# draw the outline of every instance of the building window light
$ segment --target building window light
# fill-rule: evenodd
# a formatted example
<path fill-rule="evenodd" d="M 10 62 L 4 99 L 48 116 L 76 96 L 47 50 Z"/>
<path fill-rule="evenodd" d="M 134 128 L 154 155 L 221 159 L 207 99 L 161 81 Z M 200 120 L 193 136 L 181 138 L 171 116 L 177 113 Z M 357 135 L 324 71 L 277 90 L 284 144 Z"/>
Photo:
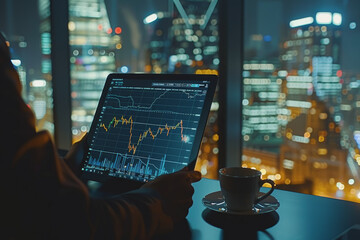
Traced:
<path fill-rule="evenodd" d="M 340 26 L 342 23 L 342 15 L 339 13 L 333 13 L 333 24 L 337 26 Z"/>
<path fill-rule="evenodd" d="M 34 80 L 30 82 L 30 87 L 45 87 L 46 85 L 46 81 L 41 79 L 39 80 Z"/>
<path fill-rule="evenodd" d="M 289 25 L 290 25 L 291 28 L 293 28 L 306 25 L 311 24 L 315 21 L 314 20 L 312 17 L 305 17 L 307 18 L 303 18 L 290 21 Z"/>
<path fill-rule="evenodd" d="M 332 20 L 332 14 L 329 12 L 318 12 L 316 15 L 316 22 L 319 24 L 331 24 Z"/>
<path fill-rule="evenodd" d="M 153 22 L 158 19 L 158 17 L 156 13 L 154 13 L 150 15 L 145 18 L 143 22 L 145 23 L 143 24 L 149 24 Z"/>

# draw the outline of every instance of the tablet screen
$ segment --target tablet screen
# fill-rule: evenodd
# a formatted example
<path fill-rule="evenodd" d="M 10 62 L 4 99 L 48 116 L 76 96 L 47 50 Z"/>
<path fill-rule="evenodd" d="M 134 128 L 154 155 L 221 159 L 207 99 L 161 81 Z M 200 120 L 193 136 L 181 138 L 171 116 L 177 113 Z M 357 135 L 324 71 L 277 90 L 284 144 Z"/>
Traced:
<path fill-rule="evenodd" d="M 215 83 L 203 78 L 199 79 L 182 79 L 177 76 L 176 80 L 162 76 L 157 79 L 152 75 L 146 76 L 127 75 L 115 74 L 108 79 L 89 134 L 89 149 L 82 166 L 82 171 L 97 175 L 131 179 L 144 182 L 151 180 L 162 174 L 170 173 L 180 170 L 196 159 L 197 154 L 210 106 L 213 96 L 214 88 L 209 94 L 209 87 Z"/>

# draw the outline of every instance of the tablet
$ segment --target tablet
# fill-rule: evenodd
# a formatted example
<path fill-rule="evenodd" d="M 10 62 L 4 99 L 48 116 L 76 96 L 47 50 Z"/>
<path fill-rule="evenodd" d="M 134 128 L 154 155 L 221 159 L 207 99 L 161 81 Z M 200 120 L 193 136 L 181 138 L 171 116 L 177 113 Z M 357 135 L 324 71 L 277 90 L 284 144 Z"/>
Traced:
<path fill-rule="evenodd" d="M 123 74 L 115 73 L 108 76 L 93 120 L 88 137 L 88 150 L 82 162 L 81 169 L 83 178 L 102 182 L 112 179 L 126 179 L 132 181 L 144 183 L 153 179 L 160 175 L 178 171 L 188 166 L 190 170 L 194 168 L 217 82 L 217 75 L 165 74 Z"/>

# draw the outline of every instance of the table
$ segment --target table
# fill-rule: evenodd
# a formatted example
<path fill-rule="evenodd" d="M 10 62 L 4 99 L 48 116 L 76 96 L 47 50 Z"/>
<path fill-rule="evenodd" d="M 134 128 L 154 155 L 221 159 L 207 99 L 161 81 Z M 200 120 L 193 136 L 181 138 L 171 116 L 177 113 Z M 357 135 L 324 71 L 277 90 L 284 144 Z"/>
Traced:
<path fill-rule="evenodd" d="M 233 216 L 211 211 L 205 208 L 202 203 L 202 198 L 212 192 L 221 190 L 218 180 L 202 179 L 201 181 L 193 184 L 195 191 L 193 198 L 194 202 L 193 206 L 190 208 L 186 223 L 182 226 L 178 226 L 172 239 L 192 239 L 196 240 L 229 239 L 251 239 L 300 240 L 327 240 L 336 239 L 342 233 L 351 227 L 360 227 L 360 204 L 352 202 L 298 193 L 280 190 L 275 189 L 272 195 L 280 202 L 280 207 L 274 212 L 262 215 L 246 217 L 240 216 Z M 360 231 L 351 230 L 347 238 L 338 238 L 344 240 L 360 239 Z M 267 192 L 266 187 L 260 191 Z"/>
<path fill-rule="evenodd" d="M 220 239 L 273 240 L 360 240 L 360 204 L 352 202 L 322 197 L 298 193 L 275 189 L 272 195 L 280 202 L 280 207 L 274 212 L 267 214 L 256 216 L 234 216 L 218 213 L 207 209 L 202 203 L 202 198 L 208 194 L 216 191 L 220 191 L 219 181 L 204 178 L 200 181 L 193 184 L 195 191 L 193 198 L 194 204 L 189 210 L 189 214 L 184 222 L 177 225 L 173 232 L 155 239 L 186 240 L 215 240 Z M 268 188 L 262 188 L 261 192 L 267 192 Z"/>

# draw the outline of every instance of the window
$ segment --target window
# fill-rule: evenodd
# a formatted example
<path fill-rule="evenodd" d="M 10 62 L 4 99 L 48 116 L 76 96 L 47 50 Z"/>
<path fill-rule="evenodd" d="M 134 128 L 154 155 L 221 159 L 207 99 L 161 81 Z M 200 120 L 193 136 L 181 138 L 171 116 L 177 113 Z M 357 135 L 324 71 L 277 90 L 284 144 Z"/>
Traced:
<path fill-rule="evenodd" d="M 341 1 L 330 0 L 302 1 L 270 0 L 247 0 L 235 2 L 211 0 L 155 0 L 151 1 L 89 0 L 69 0 L 69 53 L 72 108 L 71 113 L 72 127 L 59 128 L 59 121 L 55 127 L 61 132 L 72 131 L 73 141 L 80 139 L 89 129 L 106 76 L 111 72 L 186 73 L 218 73 L 221 60 L 225 62 L 224 69 L 228 75 L 227 79 L 220 79 L 227 90 L 216 93 L 199 155 L 197 167 L 205 177 L 216 178 L 219 164 L 218 154 L 220 150 L 228 155 L 224 161 L 233 160 L 229 165 L 240 163 L 240 144 L 242 144 L 242 166 L 259 169 L 265 177 L 276 180 L 279 188 L 360 202 L 360 124 L 360 101 L 358 92 L 360 81 L 359 41 L 360 30 L 359 2 L 355 0 Z M 0 30 L 5 33 L 10 43 L 14 64 L 17 68 L 24 86 L 23 97 L 36 114 L 38 129 L 47 129 L 54 133 L 53 115 L 51 54 L 56 43 L 51 50 L 49 0 L 15 1 L 6 0 L 0 15 Z M 225 134 L 221 131 L 227 144 L 219 147 L 219 104 L 218 93 L 225 94 L 221 98 L 228 112 L 220 116 L 224 118 Z M 226 33 L 223 48 L 225 59 L 219 58 L 219 29 Z M 219 26 L 220 14 L 232 24 Z M 236 14 L 244 2 L 244 19 Z M 237 88 L 241 81 L 242 91 Z M 226 6 L 219 12 L 221 4 Z"/>
<path fill-rule="evenodd" d="M 69 38 L 71 70 L 72 124 L 73 141 L 77 141 L 84 133 L 88 131 L 107 75 L 111 72 L 185 73 L 210 74 L 217 74 L 219 62 L 218 51 L 218 20 L 217 1 L 181 1 L 177 0 L 171 1 L 162 0 L 154 1 L 135 1 L 69 0 Z M 219 138 L 217 131 L 217 111 L 219 104 L 215 98 L 200 153 L 197 168 L 206 176 L 215 178 L 217 174 L 217 157 L 218 151 L 217 142 Z"/>
<path fill-rule="evenodd" d="M 360 201 L 359 185 L 360 187 L 359 170 L 360 161 L 359 148 L 359 99 L 358 95 L 360 71 L 359 58 L 360 47 L 357 43 L 360 39 L 359 28 L 360 14 L 353 9 L 359 9 L 359 1 L 291 1 L 275 0 L 271 1 L 257 0 L 245 0 L 245 8 L 243 82 L 244 93 L 243 104 L 243 147 L 242 166 L 253 167 L 261 171 L 265 177 L 275 180 L 280 188 L 318 195 L 356 201 Z"/>
<path fill-rule="evenodd" d="M 0 11 L 0 30 L 5 36 L 9 42 L 10 49 L 12 57 L 12 62 L 19 74 L 23 86 L 22 95 L 25 101 L 34 112 L 36 119 L 36 126 L 38 130 L 46 129 L 53 133 L 54 132 L 53 115 L 51 62 L 50 18 L 49 0 L 43 0 L 39 1 L 35 0 L 28 1 L 10 0 L 6 0 L 3 5 Z M 31 21 L 25 20 L 30 18 Z"/>

